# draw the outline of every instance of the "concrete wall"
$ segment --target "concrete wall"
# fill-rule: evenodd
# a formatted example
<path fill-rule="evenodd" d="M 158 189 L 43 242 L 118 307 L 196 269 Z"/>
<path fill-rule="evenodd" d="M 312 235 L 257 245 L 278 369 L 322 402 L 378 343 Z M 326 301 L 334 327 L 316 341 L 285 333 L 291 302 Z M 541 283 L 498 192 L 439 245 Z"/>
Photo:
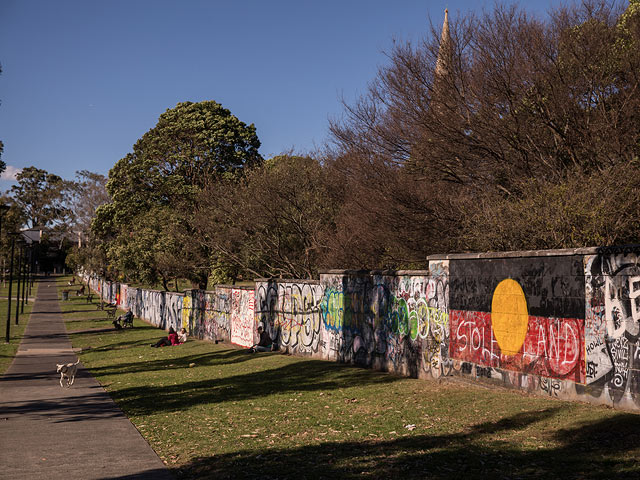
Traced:
<path fill-rule="evenodd" d="M 599 403 L 613 404 L 624 408 L 637 408 L 640 404 L 640 345 L 638 339 L 640 335 L 640 271 L 639 258 L 637 254 L 614 253 L 609 255 L 592 255 L 584 257 L 585 275 L 585 385 L 577 385 L 577 392 L 592 398 Z"/>
<path fill-rule="evenodd" d="M 640 409 L 640 249 L 636 247 L 616 248 L 430 256 L 428 271 L 356 271 L 334 270 L 322 272 L 319 281 L 258 279 L 254 289 L 218 285 L 213 292 L 191 290 L 183 294 L 142 290 L 89 277 L 91 288 L 125 307 L 132 307 L 134 314 L 162 328 L 185 326 L 196 338 L 227 341 L 245 347 L 256 342 L 256 325 L 262 323 L 283 352 L 354 364 L 415 377 L 430 378 L 457 375 L 551 396 L 606 404 L 627 409 Z"/>
<path fill-rule="evenodd" d="M 331 271 L 321 274 L 321 284 L 324 290 L 321 306 L 323 341 L 323 358 L 347 362 L 416 377 L 439 376 L 450 373 L 451 365 L 449 359 L 448 278 L 446 261 L 434 265 L 433 271 L 394 272 L 365 272 Z"/>
<path fill-rule="evenodd" d="M 255 305 L 256 321 L 263 324 L 270 335 L 284 351 L 294 354 L 322 358 L 324 349 L 321 339 L 326 336 L 322 328 L 322 316 L 320 308 L 323 296 L 323 288 L 317 281 L 303 280 L 267 280 L 261 279 L 256 281 L 255 294 Z"/>

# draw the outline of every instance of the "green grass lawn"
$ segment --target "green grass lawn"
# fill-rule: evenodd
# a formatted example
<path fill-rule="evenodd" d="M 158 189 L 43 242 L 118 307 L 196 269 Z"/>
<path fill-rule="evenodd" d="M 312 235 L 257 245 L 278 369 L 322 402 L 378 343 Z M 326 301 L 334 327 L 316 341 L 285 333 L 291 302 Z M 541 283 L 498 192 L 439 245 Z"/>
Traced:
<path fill-rule="evenodd" d="M 7 308 L 8 302 L 6 298 L 0 298 L 0 320 L 1 329 L 0 333 L 1 337 L 0 344 L 0 374 L 4 374 L 11 364 L 14 358 L 28 322 L 33 304 L 33 302 L 25 303 L 23 313 L 20 313 L 18 319 L 18 325 L 15 324 L 15 311 L 16 305 L 15 298 L 12 294 L 10 325 L 10 342 L 6 344 L 6 330 Z M 35 296 L 36 285 L 31 293 Z M 13 291 L 15 292 L 15 285 Z M 0 290 L 0 297 L 2 293 Z"/>
<path fill-rule="evenodd" d="M 0 298 L 7 298 L 9 288 L 8 277 L 5 285 L 0 279 Z M 15 299 L 17 286 L 17 281 L 14 276 L 12 284 L 12 298 Z M 31 291 L 31 296 L 35 298 L 35 282 L 34 287 Z M 26 290 L 27 295 L 28 293 L 28 284 Z M 20 291 L 22 295 L 22 284 Z"/>
<path fill-rule="evenodd" d="M 605 407 L 559 401 L 503 389 L 489 389 L 451 378 L 440 382 L 411 379 L 333 363 L 273 353 L 252 355 L 226 344 L 216 344 L 194 340 L 180 346 L 155 349 L 148 346 L 166 333 L 136 319 L 134 330 L 115 331 L 96 307 L 74 298 L 61 304 L 74 347 L 82 347 L 80 358 L 178 478 L 439 478 L 593 478 L 634 477 L 640 473 L 640 415 L 616 411 Z"/>

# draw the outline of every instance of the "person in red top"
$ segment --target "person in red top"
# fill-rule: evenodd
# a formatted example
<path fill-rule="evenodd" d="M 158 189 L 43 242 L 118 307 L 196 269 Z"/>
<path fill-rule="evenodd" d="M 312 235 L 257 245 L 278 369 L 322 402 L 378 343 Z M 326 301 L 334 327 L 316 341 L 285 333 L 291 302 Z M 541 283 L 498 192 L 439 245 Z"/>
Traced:
<path fill-rule="evenodd" d="M 170 326 L 168 336 L 161 339 L 156 343 L 150 346 L 155 348 L 159 347 L 177 345 L 179 344 L 178 336 L 173 327 Z"/>

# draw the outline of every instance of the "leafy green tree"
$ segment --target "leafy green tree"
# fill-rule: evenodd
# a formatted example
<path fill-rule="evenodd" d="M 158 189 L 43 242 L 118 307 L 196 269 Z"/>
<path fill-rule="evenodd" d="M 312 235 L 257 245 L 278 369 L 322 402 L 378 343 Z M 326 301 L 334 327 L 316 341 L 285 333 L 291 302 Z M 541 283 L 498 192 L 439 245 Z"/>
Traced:
<path fill-rule="evenodd" d="M 16 185 L 11 186 L 10 191 L 16 205 L 21 211 L 25 224 L 30 228 L 39 227 L 43 229 L 52 229 L 66 223 L 69 219 L 71 212 L 67 204 L 70 184 L 57 175 L 49 173 L 45 170 L 30 166 L 23 169 L 16 176 Z"/>
<path fill-rule="evenodd" d="M 22 227 L 24 223 L 22 212 L 17 206 L 14 199 L 10 196 L 6 194 L 0 194 L 0 204 L 9 206 L 8 211 L 2 214 L 1 222 L 0 243 L 0 251 L 5 261 L 4 266 L 8 265 L 8 261 L 10 240 L 10 233 L 19 231 Z"/>
<path fill-rule="evenodd" d="M 262 160 L 258 152 L 260 144 L 253 124 L 247 126 L 214 100 L 196 103 L 188 102 L 181 103 L 161 115 L 156 126 L 143 135 L 135 144 L 132 152 L 116 163 L 110 172 L 106 187 L 112 201 L 98 208 L 92 227 L 93 232 L 106 242 L 109 261 L 121 272 L 131 278 L 142 279 L 148 283 L 165 282 L 171 276 L 183 276 L 202 288 L 206 287 L 209 271 L 209 251 L 199 249 L 199 243 L 193 241 L 188 219 L 192 215 L 197 195 L 205 186 L 226 178 L 235 178 L 244 168 L 259 164 Z"/>

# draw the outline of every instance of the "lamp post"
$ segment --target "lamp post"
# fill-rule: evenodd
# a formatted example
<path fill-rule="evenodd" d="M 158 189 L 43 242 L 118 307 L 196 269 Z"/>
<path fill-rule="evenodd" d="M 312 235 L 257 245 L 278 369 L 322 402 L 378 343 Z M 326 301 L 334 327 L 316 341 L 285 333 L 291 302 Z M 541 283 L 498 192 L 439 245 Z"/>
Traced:
<path fill-rule="evenodd" d="M 23 267 L 22 296 L 21 309 L 20 314 L 24 313 L 26 286 L 28 275 L 29 265 L 27 257 L 28 250 L 28 245 L 25 245 L 23 256 Z"/>
<path fill-rule="evenodd" d="M 17 258 L 18 262 L 17 273 L 17 284 L 16 297 L 15 320 L 15 324 L 18 325 L 19 321 L 20 300 L 21 278 L 22 274 L 21 270 L 22 266 L 22 259 L 23 243 L 19 240 L 19 252 Z"/>
<path fill-rule="evenodd" d="M 13 234 L 11 237 L 11 252 L 10 261 L 9 280 L 8 303 L 7 308 L 6 331 L 6 343 L 9 343 L 10 339 L 11 302 L 12 290 L 12 281 L 13 263 L 13 259 L 15 243 L 15 237 Z"/>
<path fill-rule="evenodd" d="M 32 246 L 29 253 L 30 253 L 30 267 L 29 284 L 28 282 L 29 287 L 28 296 L 31 297 L 31 290 L 33 286 L 34 281 L 35 265 L 35 260 L 34 247 Z"/>

